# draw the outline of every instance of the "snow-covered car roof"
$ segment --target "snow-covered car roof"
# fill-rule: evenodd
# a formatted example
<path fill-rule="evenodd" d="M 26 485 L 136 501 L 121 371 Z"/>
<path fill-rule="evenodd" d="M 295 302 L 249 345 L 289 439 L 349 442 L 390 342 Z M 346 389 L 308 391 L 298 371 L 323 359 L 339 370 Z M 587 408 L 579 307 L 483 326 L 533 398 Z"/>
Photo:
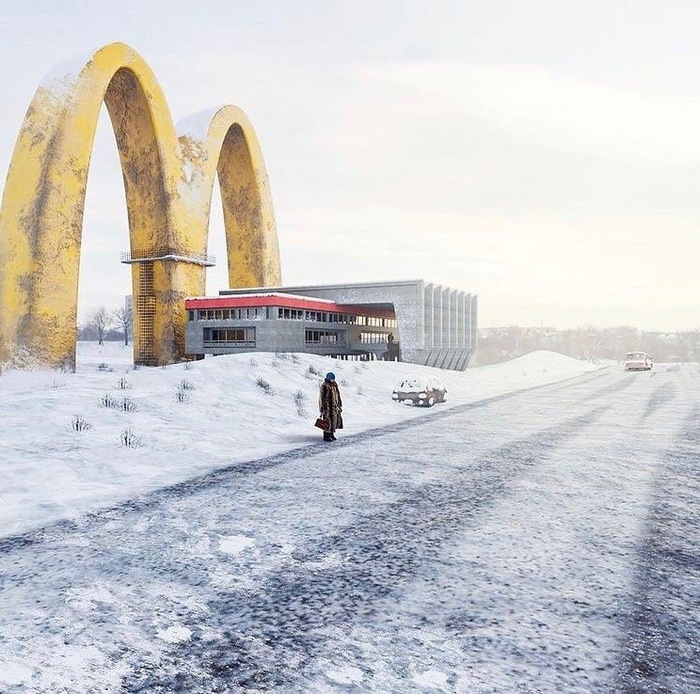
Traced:
<path fill-rule="evenodd" d="M 397 389 L 398 390 L 419 390 L 427 388 L 445 389 L 445 386 L 437 379 L 433 377 L 427 377 L 411 376 L 403 379 Z"/>

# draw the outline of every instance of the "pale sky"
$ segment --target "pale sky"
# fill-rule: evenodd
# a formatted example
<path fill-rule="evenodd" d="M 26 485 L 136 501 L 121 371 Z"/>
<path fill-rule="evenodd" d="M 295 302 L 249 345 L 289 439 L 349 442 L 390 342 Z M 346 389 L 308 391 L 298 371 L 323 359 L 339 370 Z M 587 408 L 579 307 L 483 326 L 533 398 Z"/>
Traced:
<path fill-rule="evenodd" d="M 481 327 L 514 324 L 559 327 L 632 325 L 649 330 L 700 329 L 700 23 L 698 1 L 612 0 L 332 1 L 136 0 L 2 0 L 0 11 L 3 98 L 0 113 L 0 169 L 4 179 L 23 116 L 39 83 L 54 64 L 117 40 L 133 46 L 150 65 L 164 90 L 175 121 L 192 112 L 229 103 L 243 107 L 257 131 L 267 165 L 277 220 L 285 285 L 421 278 L 479 294 Z M 80 315 L 102 305 L 116 307 L 130 291 L 130 270 L 119 263 L 119 252 L 129 247 L 124 193 L 113 134 L 106 116 L 99 125 L 88 185 L 81 266 Z M 216 189 L 208 249 L 219 261 L 206 280 L 210 295 L 227 286 L 222 215 Z"/>

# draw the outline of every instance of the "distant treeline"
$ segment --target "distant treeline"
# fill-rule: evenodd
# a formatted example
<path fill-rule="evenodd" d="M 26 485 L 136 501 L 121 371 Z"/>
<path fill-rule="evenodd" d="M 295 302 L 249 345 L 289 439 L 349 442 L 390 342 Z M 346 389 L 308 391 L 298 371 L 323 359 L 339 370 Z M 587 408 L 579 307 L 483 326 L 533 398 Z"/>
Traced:
<path fill-rule="evenodd" d="M 628 351 L 643 351 L 651 354 L 657 362 L 700 362 L 700 330 L 684 332 L 649 332 L 631 327 L 602 328 L 584 327 L 571 330 L 558 330 L 551 328 L 531 328 L 514 326 L 495 328 L 484 328 L 479 330 L 479 343 L 471 366 L 481 366 L 506 361 L 536 350 L 551 350 L 579 359 L 594 361 L 603 359 L 622 360 Z"/>
<path fill-rule="evenodd" d="M 98 329 L 92 325 L 84 325 L 78 326 L 77 335 L 77 339 L 80 341 L 99 341 Z M 105 330 L 103 337 L 103 341 L 119 341 L 124 342 L 124 331 L 119 329 L 114 328 Z"/>

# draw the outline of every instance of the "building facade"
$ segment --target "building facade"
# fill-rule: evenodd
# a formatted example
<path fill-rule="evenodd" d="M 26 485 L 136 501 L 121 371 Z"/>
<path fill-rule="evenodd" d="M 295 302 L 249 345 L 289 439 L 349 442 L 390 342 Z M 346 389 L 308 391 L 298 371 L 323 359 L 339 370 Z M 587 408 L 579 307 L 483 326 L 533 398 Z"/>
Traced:
<path fill-rule="evenodd" d="M 187 311 L 186 350 L 191 357 L 200 358 L 206 354 L 227 354 L 250 351 L 305 352 L 343 358 L 398 360 L 452 370 L 465 370 L 476 347 L 477 329 L 477 297 L 459 290 L 417 280 L 413 281 L 223 290 L 218 297 L 189 298 L 184 302 Z"/>

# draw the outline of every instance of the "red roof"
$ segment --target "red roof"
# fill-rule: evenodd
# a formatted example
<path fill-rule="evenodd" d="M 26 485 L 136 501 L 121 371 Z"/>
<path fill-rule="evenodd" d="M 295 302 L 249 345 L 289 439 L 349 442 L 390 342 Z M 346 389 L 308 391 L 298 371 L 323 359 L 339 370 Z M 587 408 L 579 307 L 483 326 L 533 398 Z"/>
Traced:
<path fill-rule="evenodd" d="M 207 297 L 189 298 L 185 299 L 185 306 L 186 310 L 201 309 L 218 309 L 252 307 L 279 307 L 377 317 L 388 318 L 395 318 L 394 311 L 382 308 L 375 308 L 364 305 L 340 304 L 323 299 L 293 295 L 272 294 L 265 294 Z"/>

